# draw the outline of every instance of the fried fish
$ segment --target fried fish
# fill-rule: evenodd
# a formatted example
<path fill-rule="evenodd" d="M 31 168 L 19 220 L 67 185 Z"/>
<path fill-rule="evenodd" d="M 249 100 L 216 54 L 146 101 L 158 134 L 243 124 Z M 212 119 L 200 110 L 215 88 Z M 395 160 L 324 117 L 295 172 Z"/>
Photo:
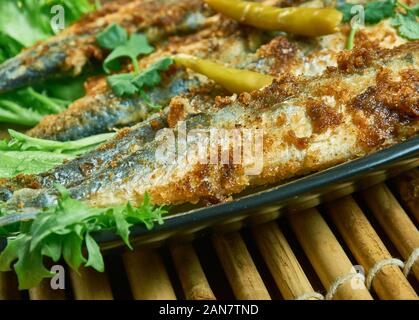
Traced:
<path fill-rule="evenodd" d="M 62 180 L 73 197 L 85 201 L 92 206 L 104 207 L 129 202 L 139 205 L 146 191 L 156 204 L 209 203 L 224 201 L 247 188 L 262 185 L 279 183 L 284 180 L 317 171 L 376 151 L 407 139 L 419 133 L 419 42 L 415 41 L 393 49 L 359 49 L 344 52 L 337 58 L 337 68 L 329 68 L 324 74 L 313 77 L 281 76 L 269 86 L 253 92 L 217 99 L 215 104 L 202 107 L 200 103 L 195 104 L 192 98 L 178 97 L 172 101 L 169 109 L 149 120 L 151 128 L 154 121 L 167 121 L 172 113 L 179 115 L 176 121 L 162 132 L 171 132 L 175 140 L 173 161 L 161 160 L 163 140 L 161 130 L 154 130 L 150 140 L 136 143 L 135 137 L 144 128 L 142 124 L 126 130 L 113 140 L 96 150 L 45 174 L 21 176 L 3 185 L 2 194 L 8 193 L 6 207 L 17 209 L 43 208 L 56 202 L 58 194 L 48 181 L 57 178 L 57 170 L 64 174 Z M 178 161 L 196 153 L 197 139 L 186 139 L 183 148 L 178 143 L 185 132 L 252 130 L 262 131 L 262 147 L 254 158 L 256 162 L 223 163 L 210 161 L 211 149 L 216 148 L 216 155 L 222 151 L 205 139 L 198 142 L 204 151 L 202 161 Z M 64 176 L 75 167 L 90 168 L 100 166 L 99 170 L 74 183 L 71 174 Z M 230 143 L 226 151 L 229 159 L 234 152 Z M 249 168 L 259 165 L 259 171 L 249 174 Z M 18 189 L 9 188 L 12 184 L 20 185 Z M 225 144 L 221 143 L 218 148 L 225 148 Z M 130 148 L 126 153 L 118 152 Z"/>
<path fill-rule="evenodd" d="M 56 36 L 39 43 L 0 65 L 0 93 L 39 83 L 47 79 L 65 76 L 75 76 L 80 74 L 86 65 L 93 61 L 103 61 L 106 51 L 99 46 L 96 40 L 96 35 L 114 23 L 121 25 L 131 34 L 138 32 L 144 33 L 151 43 L 157 43 L 171 35 L 175 34 L 193 32 L 205 25 L 206 16 L 210 15 L 201 0 L 137 0 L 128 3 L 106 4 L 98 11 L 88 15 Z"/>

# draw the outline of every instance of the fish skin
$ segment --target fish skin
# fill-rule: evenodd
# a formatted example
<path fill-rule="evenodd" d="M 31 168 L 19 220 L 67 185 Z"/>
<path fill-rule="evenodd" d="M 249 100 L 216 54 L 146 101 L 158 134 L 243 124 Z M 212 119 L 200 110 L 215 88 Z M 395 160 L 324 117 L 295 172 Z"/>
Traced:
<path fill-rule="evenodd" d="M 297 76 L 314 76 L 322 73 L 329 67 L 336 67 L 338 54 L 344 48 L 347 38 L 344 33 L 340 33 L 303 41 L 290 37 L 267 34 L 251 28 L 243 28 L 233 21 L 218 16 L 213 18 L 211 24 L 195 34 L 179 37 L 172 37 L 167 45 L 159 48 L 157 52 L 148 57 L 142 58 L 139 62 L 143 69 L 160 57 L 170 55 L 174 53 L 184 53 L 224 63 L 237 68 L 251 70 L 275 76 L 288 73 Z M 28 132 L 29 135 L 40 138 L 63 141 L 79 139 L 91 135 L 107 132 L 113 129 L 128 126 L 143 120 L 149 115 L 150 111 L 141 98 L 122 97 L 114 97 L 103 78 L 96 87 L 84 97 L 76 101 L 65 111 L 57 115 L 47 116 L 33 129 Z M 164 86 L 158 86 L 148 92 L 154 104 L 166 106 L 170 98 L 187 92 L 191 89 L 196 90 L 201 85 L 207 86 L 207 81 L 179 70 L 170 81 L 165 81 Z M 383 21 L 374 26 L 369 26 L 357 33 L 356 40 L 356 45 L 364 45 L 368 42 L 374 43 L 379 39 L 386 39 L 377 43 L 384 48 L 390 48 L 402 44 L 406 41 L 399 37 L 395 29 L 390 25 L 389 21 Z"/>
<path fill-rule="evenodd" d="M 147 118 L 152 112 L 143 98 L 136 96 L 129 96 L 119 97 L 114 95 L 104 79 L 100 79 L 92 89 L 88 91 L 87 95 L 77 100 L 60 114 L 47 116 L 36 126 L 27 133 L 32 136 L 45 139 L 63 141 L 80 139 L 84 137 L 109 131 L 134 124 Z M 210 27 L 194 35 L 172 38 L 169 43 L 148 57 L 139 60 L 141 70 L 145 68 L 160 58 L 170 56 L 174 53 L 184 53 L 220 61 L 229 64 L 247 63 L 250 69 L 249 60 L 257 59 L 254 54 L 254 48 L 249 48 L 249 36 L 270 39 L 267 35 L 255 30 L 243 31 L 238 24 L 219 17 L 219 20 Z M 148 97 L 152 104 L 164 107 L 168 105 L 171 98 L 207 85 L 208 80 L 190 71 L 172 66 L 163 76 L 162 84 L 146 91 Z"/>
<path fill-rule="evenodd" d="M 50 140 L 65 141 L 76 140 L 101 133 L 109 132 L 117 128 L 127 127 L 146 119 L 151 113 L 147 104 L 142 97 L 117 97 L 111 91 L 107 90 L 102 93 L 92 95 L 88 95 L 78 100 L 68 109 L 62 113 L 45 117 L 39 124 L 27 133 L 31 136 Z M 159 86 L 150 91 L 149 100 L 154 105 L 164 106 L 169 102 L 171 97 L 176 96 L 199 84 L 199 80 L 193 77 L 189 78 L 184 73 L 178 75 L 172 79 L 167 87 Z"/>
<path fill-rule="evenodd" d="M 124 157 L 117 157 L 112 165 L 105 166 L 99 171 L 69 189 L 71 195 L 93 206 L 103 207 L 122 204 L 128 201 L 134 204 L 140 204 L 146 191 L 156 204 L 173 204 L 223 201 L 249 187 L 277 183 L 287 179 L 323 169 L 376 151 L 415 136 L 419 131 L 419 70 L 419 40 L 391 50 L 368 50 L 363 48 L 349 52 L 344 52 L 338 60 L 338 67 L 314 78 L 285 76 L 269 86 L 255 92 L 232 96 L 208 109 L 185 116 L 185 124 L 188 129 L 200 128 L 205 129 L 264 128 L 263 165 L 260 175 L 245 175 L 246 164 L 190 164 L 183 166 L 172 163 L 165 164 L 156 160 L 156 151 L 162 143 L 158 138 L 143 144 Z M 52 189 L 26 189 L 14 191 L 13 197 L 5 204 L 9 208 L 41 207 L 56 201 L 56 192 Z M 115 150 L 123 146 L 116 138 L 113 142 Z M 190 103 L 189 99 L 184 99 L 185 109 Z M 179 122 L 174 128 L 175 133 L 179 133 Z M 26 179 L 36 179 L 38 176 L 30 176 Z"/>
<path fill-rule="evenodd" d="M 148 119 L 129 129 L 123 129 L 118 132 L 116 137 L 121 144 L 121 148 L 115 148 L 114 140 L 102 145 L 93 152 L 89 152 L 71 161 L 39 175 L 30 182 L 23 176 L 19 176 L 12 180 L 12 183 L 7 183 L 3 184 L 3 188 L 0 188 L 0 198 L 3 193 L 3 200 L 9 198 L 11 190 L 30 184 L 37 187 L 50 188 L 57 184 L 67 187 L 75 186 L 98 170 L 103 166 L 112 166 L 112 162 L 119 157 L 123 158 L 138 148 L 138 146 L 149 142 L 153 140 L 158 130 L 167 127 L 167 113 L 162 112 L 154 115 Z"/>
<path fill-rule="evenodd" d="M 169 56 L 173 53 L 183 53 L 217 61 L 231 66 L 267 74 L 276 75 L 283 73 L 295 73 L 299 65 L 303 64 L 303 51 L 308 52 L 317 50 L 316 46 L 305 48 L 306 44 L 302 43 L 295 45 L 283 36 L 276 37 L 265 44 L 272 36 L 250 28 L 243 31 L 237 23 L 220 19 L 207 29 L 193 35 L 171 39 L 170 43 L 150 56 L 139 61 L 142 70 L 161 57 Z M 88 136 L 108 132 L 113 129 L 132 125 L 147 118 L 151 112 L 141 97 L 116 97 L 107 85 L 105 79 L 100 79 L 94 88 L 88 91 L 87 95 L 77 100 L 65 110 L 59 114 L 44 117 L 39 124 L 26 133 L 31 136 L 44 139 L 64 141 L 79 139 Z M 163 107 L 167 105 L 171 98 L 208 86 L 208 80 L 182 68 L 171 68 L 168 73 L 173 75 L 160 85 L 150 89 L 147 93 L 152 103 Z M 251 38 L 259 38 L 263 45 L 255 52 L 255 45 L 251 44 Z M 288 50 L 288 54 L 283 54 L 280 50 Z"/>
<path fill-rule="evenodd" d="M 193 32 L 204 26 L 205 22 L 205 17 L 208 13 L 201 0 L 138 0 L 120 6 L 115 12 L 115 6 L 107 3 L 100 11 L 87 16 L 58 35 L 25 50 L 17 56 L 0 65 L 0 93 L 39 83 L 47 79 L 71 75 L 74 76 L 79 75 L 87 64 L 94 60 L 99 61 L 104 60 L 105 52 L 96 42 L 96 34 L 100 32 L 113 23 L 118 23 L 125 27 L 129 33 L 141 32 L 145 34 L 151 43 L 155 44 L 173 34 Z"/>

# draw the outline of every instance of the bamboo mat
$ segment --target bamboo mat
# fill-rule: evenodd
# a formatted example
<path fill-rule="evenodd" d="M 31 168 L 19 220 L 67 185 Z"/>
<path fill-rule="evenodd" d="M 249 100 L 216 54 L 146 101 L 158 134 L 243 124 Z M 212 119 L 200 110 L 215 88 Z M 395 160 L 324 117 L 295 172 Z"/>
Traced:
<path fill-rule="evenodd" d="M 419 170 L 416 169 L 370 189 L 309 210 L 284 216 L 276 221 L 228 234 L 217 234 L 199 239 L 192 243 L 173 243 L 163 248 L 139 250 L 122 254 L 113 254 L 106 257 L 107 273 L 100 274 L 88 269 L 80 269 L 80 274 L 67 270 L 66 290 L 53 291 L 47 281 L 37 288 L 18 292 L 15 277 L 12 273 L 0 274 L 0 299 L 210 299 L 386 299 L 418 299 L 419 261 L 414 264 L 407 278 L 403 273 L 403 269 L 396 265 L 408 260 L 414 250 L 419 248 Z M 354 276 L 356 270 L 361 270 L 361 265 L 367 281 Z M 371 288 L 367 288 L 366 282 L 370 282 Z M 370 279 L 371 273 L 376 275 Z"/>

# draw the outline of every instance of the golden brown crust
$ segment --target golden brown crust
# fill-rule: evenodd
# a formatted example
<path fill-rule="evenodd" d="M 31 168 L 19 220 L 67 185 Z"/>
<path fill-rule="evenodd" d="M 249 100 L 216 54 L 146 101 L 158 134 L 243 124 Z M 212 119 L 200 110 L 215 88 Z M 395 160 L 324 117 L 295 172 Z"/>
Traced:
<path fill-rule="evenodd" d="M 394 81 L 388 71 L 384 69 L 376 76 L 376 84 L 367 88 L 364 92 L 356 97 L 351 101 L 349 110 L 351 110 L 353 119 L 357 122 L 360 132 L 360 142 L 364 144 L 368 147 L 374 147 L 382 144 L 388 135 L 397 135 L 398 131 L 401 127 L 419 119 L 419 71 L 414 69 L 402 70 L 399 75 L 401 79 Z M 372 121 L 367 123 L 364 119 L 366 114 Z"/>
<path fill-rule="evenodd" d="M 151 176 L 141 183 L 126 180 L 127 185 L 118 190 L 113 190 L 114 185 L 91 195 L 88 202 L 93 205 L 108 205 L 107 195 L 112 192 L 114 201 L 128 200 L 137 202 L 145 192 L 149 193 L 157 204 L 177 204 L 186 202 L 197 203 L 211 203 L 225 199 L 249 187 L 279 182 L 326 168 L 359 157 L 404 140 L 419 132 L 418 95 L 417 71 L 413 63 L 419 60 L 419 42 L 407 44 L 393 50 L 383 50 L 369 53 L 381 58 L 372 60 L 366 59 L 350 68 L 334 69 L 323 75 L 309 79 L 305 78 L 285 77 L 276 81 L 270 86 L 249 94 L 245 94 L 238 98 L 231 97 L 215 106 L 210 112 L 217 112 L 216 119 L 222 119 L 224 111 L 227 119 L 231 117 L 238 121 L 219 124 L 220 128 L 235 128 L 239 124 L 244 128 L 264 128 L 263 149 L 263 165 L 261 172 L 255 175 L 247 175 L 244 164 L 225 166 L 221 164 L 192 164 L 185 168 L 170 169 L 166 167 L 156 167 Z M 365 52 L 358 48 L 350 54 L 344 53 L 346 61 L 355 61 L 358 56 L 366 57 Z M 234 112 L 235 107 L 239 109 L 237 118 Z M 217 123 L 211 122 L 212 125 L 218 128 Z"/>
<path fill-rule="evenodd" d="M 311 123 L 313 128 L 313 133 L 317 134 L 325 132 L 327 129 L 335 127 L 343 122 L 343 115 L 339 113 L 333 108 L 326 105 L 323 101 L 316 99 L 309 99 L 306 103 L 308 117 L 311 119 Z"/>

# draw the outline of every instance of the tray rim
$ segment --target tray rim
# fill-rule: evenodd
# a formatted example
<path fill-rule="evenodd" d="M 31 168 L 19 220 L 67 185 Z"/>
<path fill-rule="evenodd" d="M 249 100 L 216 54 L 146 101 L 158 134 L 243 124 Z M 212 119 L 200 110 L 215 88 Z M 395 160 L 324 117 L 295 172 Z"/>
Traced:
<path fill-rule="evenodd" d="M 352 177 L 369 174 L 373 173 L 387 165 L 395 164 L 400 161 L 411 159 L 414 161 L 419 159 L 419 135 L 403 142 L 378 151 L 366 156 L 343 163 L 332 167 L 262 191 L 257 192 L 229 202 L 201 208 L 168 216 L 164 218 L 164 224 L 155 226 L 151 231 L 141 225 L 136 225 L 131 229 L 130 240 L 133 244 L 136 238 L 151 238 L 156 235 L 194 227 L 199 223 L 203 224 L 212 221 L 234 218 L 235 215 L 260 208 L 266 205 L 272 205 L 281 201 L 297 197 L 312 190 L 318 189 L 324 187 L 328 184 L 333 184 L 349 182 L 353 181 Z M 114 244 L 109 247 L 114 249 L 123 247 L 123 242 L 119 236 L 112 230 L 104 230 L 91 234 L 101 247 L 106 249 L 107 244 Z M 3 237 L 0 240 L 0 252 L 6 247 L 7 239 Z"/>
<path fill-rule="evenodd" d="M 332 167 L 265 190 L 241 197 L 232 201 L 179 213 L 165 217 L 163 225 L 157 225 L 151 230 L 147 230 L 144 226 L 138 225 L 133 227 L 130 235 L 130 239 L 147 236 L 151 237 L 155 234 L 166 232 L 175 231 L 182 228 L 192 227 L 199 223 L 205 223 L 209 221 L 231 218 L 235 214 L 256 209 L 265 205 L 273 204 L 278 202 L 297 197 L 302 194 L 307 193 L 311 190 L 322 188 L 329 184 L 343 183 L 351 181 L 351 177 L 363 175 L 374 172 L 383 167 L 397 162 L 402 160 L 419 158 L 419 135 L 405 141 L 378 151 L 366 156 L 343 163 Z M 94 237 L 96 241 L 101 244 L 119 242 L 120 237 L 110 230 L 95 232 Z"/>

